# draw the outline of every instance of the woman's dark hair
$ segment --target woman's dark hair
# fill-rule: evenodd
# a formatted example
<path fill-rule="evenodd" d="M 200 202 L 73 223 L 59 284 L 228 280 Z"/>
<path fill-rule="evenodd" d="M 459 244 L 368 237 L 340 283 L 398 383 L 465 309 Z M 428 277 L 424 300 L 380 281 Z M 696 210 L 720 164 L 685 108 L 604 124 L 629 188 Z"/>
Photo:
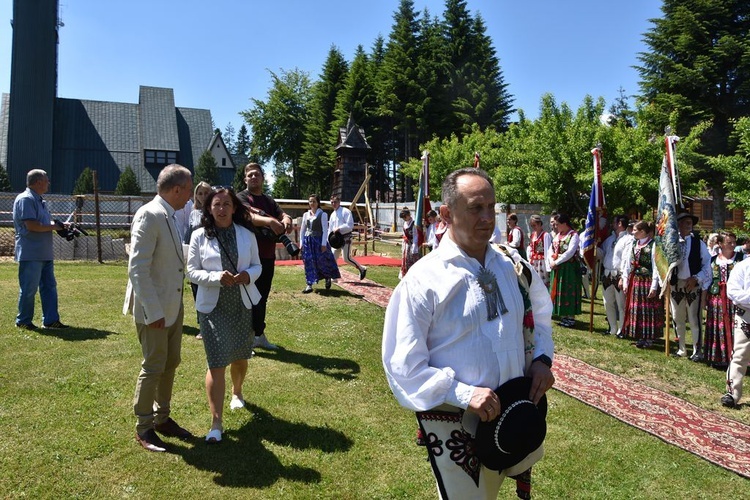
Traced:
<path fill-rule="evenodd" d="M 402 208 L 399 214 L 399 218 L 404 219 L 405 219 L 406 216 L 411 216 L 410 211 L 407 207 L 403 207 L 405 208 Z"/>
<path fill-rule="evenodd" d="M 320 198 L 318 194 L 311 194 L 308 196 L 308 200 L 311 198 L 315 199 L 315 200 L 320 208 L 321 201 L 320 203 Z"/>
<path fill-rule="evenodd" d="M 235 209 L 232 219 L 234 223 L 245 227 L 248 225 L 247 212 L 242 204 L 233 190 L 225 187 L 219 187 L 217 188 L 212 188 L 211 192 L 207 197 L 203 206 L 202 221 L 206 236 L 210 239 L 216 236 L 216 229 L 214 217 L 210 212 L 213 198 L 220 193 L 225 193 L 229 195 Z"/>
<path fill-rule="evenodd" d="M 655 230 L 655 225 L 653 222 L 647 221 L 642 221 L 644 220 L 637 222 L 634 226 L 634 230 L 643 230 L 648 234 L 653 234 Z"/>
<path fill-rule="evenodd" d="M 558 214 L 556 220 L 558 224 L 563 224 L 567 225 L 572 229 L 574 229 L 574 226 L 570 218 L 567 214 L 563 213 L 559 213 L 561 214 Z"/>

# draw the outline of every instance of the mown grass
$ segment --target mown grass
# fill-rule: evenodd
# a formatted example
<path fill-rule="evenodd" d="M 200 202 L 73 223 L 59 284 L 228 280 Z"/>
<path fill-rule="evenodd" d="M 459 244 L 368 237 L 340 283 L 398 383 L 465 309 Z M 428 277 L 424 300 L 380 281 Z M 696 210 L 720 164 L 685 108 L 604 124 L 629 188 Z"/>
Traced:
<path fill-rule="evenodd" d="M 200 437 L 188 444 L 172 439 L 173 454 L 148 453 L 135 444 L 132 395 L 141 357 L 131 318 L 120 314 L 126 279 L 125 264 L 56 263 L 62 320 L 76 327 L 66 331 L 19 332 L 12 325 L 16 313 L 17 269 L 14 263 L 1 263 L 0 278 L 4 292 L 0 297 L 1 335 L 0 406 L 0 497 L 61 498 L 410 498 L 434 498 L 436 494 L 423 449 L 414 445 L 415 417 L 395 403 L 383 376 L 379 352 L 384 311 L 337 288 L 302 296 L 303 271 L 296 267 L 277 267 L 269 314 L 269 338 L 284 348 L 274 353 L 260 351 L 251 362 L 245 392 L 250 411 L 225 413 L 225 441 L 217 446 L 206 446 Z M 556 391 L 551 391 L 546 458 L 534 468 L 534 498 L 720 498 L 749 484 L 744 479 L 622 423 Z M 661 351 L 639 351 L 626 342 L 589 333 L 583 328 L 554 330 L 558 351 L 665 390 L 700 406 L 748 423 L 748 410 L 728 411 L 718 405 L 724 377 L 721 372 L 683 360 L 668 359 Z M 204 388 L 205 360 L 202 343 L 193 337 L 197 332 L 193 302 L 187 293 L 181 367 L 177 371 L 172 415 L 184 426 L 203 437 L 210 423 Z M 367 277 L 392 287 L 397 281 L 398 269 L 371 267 Z M 512 483 L 504 484 L 501 497 L 514 498 Z M 599 304 L 595 324 L 604 327 Z"/>

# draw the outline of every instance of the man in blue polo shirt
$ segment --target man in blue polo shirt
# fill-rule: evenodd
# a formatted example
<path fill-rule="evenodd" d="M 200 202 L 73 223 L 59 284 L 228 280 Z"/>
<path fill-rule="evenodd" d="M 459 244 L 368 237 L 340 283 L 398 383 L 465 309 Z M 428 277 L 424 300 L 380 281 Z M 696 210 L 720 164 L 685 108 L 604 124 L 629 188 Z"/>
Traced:
<path fill-rule="evenodd" d="M 63 224 L 54 222 L 42 196 L 48 191 L 50 182 L 45 170 L 35 169 L 27 173 L 27 189 L 16 197 L 13 208 L 13 216 L 15 232 L 15 260 L 20 264 L 18 273 L 20 289 L 18 303 L 18 314 L 15 322 L 18 329 L 33 330 L 37 328 L 33 321 L 36 294 L 39 289 L 42 308 L 42 326 L 46 329 L 56 329 L 69 328 L 60 321 L 58 309 L 58 298 L 53 261 L 53 237 L 52 232 L 64 228 Z"/>

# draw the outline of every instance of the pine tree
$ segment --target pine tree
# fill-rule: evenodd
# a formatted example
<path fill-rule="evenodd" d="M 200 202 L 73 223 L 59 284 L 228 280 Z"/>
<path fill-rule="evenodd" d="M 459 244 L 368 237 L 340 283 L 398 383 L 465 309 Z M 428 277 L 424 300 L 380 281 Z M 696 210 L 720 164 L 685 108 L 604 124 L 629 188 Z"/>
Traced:
<path fill-rule="evenodd" d="M 241 125 L 236 139 L 234 153 L 240 155 L 247 155 L 249 152 L 250 143 L 250 139 L 247 128 L 245 124 Z"/>
<path fill-rule="evenodd" d="M 0 162 L 0 192 L 12 192 L 12 188 L 8 174 L 3 165 Z"/>
<path fill-rule="evenodd" d="M 446 33 L 450 63 L 450 98 L 453 108 L 453 122 L 450 128 L 458 133 L 468 133 L 476 122 L 483 130 L 490 125 L 502 130 L 508 126 L 508 117 L 512 110 L 512 98 L 508 92 L 491 39 L 486 34 L 486 28 L 482 16 L 471 17 L 465 0 L 447 0 L 445 13 Z"/>
<path fill-rule="evenodd" d="M 335 153 L 336 135 L 331 133 L 337 97 L 345 83 L 349 69 L 348 64 L 338 48 L 332 46 L 330 50 L 318 82 L 314 83 L 310 105 L 310 117 L 305 127 L 304 140 L 302 147 L 298 180 L 302 193 L 318 193 L 322 196 L 326 197 L 330 194 L 332 173 L 335 165 Z"/>
<path fill-rule="evenodd" d="M 201 181 L 205 181 L 210 185 L 214 185 L 218 184 L 218 178 L 219 180 L 217 163 L 210 150 L 206 150 L 201 154 L 195 167 L 194 182 L 196 184 Z"/>
<path fill-rule="evenodd" d="M 72 193 L 74 195 L 78 195 L 93 194 L 94 190 L 93 178 L 93 174 L 92 170 L 87 166 L 81 173 L 75 183 Z"/>
<path fill-rule="evenodd" d="M 115 195 L 132 196 L 139 196 L 141 193 L 141 189 L 135 174 L 133 170 L 130 166 L 126 166 L 125 170 L 121 174 L 114 192 Z"/>
<path fill-rule="evenodd" d="M 662 6 L 663 18 L 652 20 L 653 26 L 643 37 L 650 51 L 638 54 L 642 66 L 637 67 L 641 78 L 640 85 L 642 94 L 640 101 L 648 110 L 645 119 L 652 133 L 663 134 L 666 126 L 671 125 L 675 133 L 684 136 L 700 122 L 710 122 L 702 137 L 702 153 L 708 157 L 730 156 L 736 152 L 736 143 L 731 139 L 732 123 L 740 117 L 750 115 L 750 44 L 746 43 L 750 35 L 750 3 L 746 0 L 664 0 Z M 694 166 L 713 189 L 713 218 L 715 227 L 724 227 L 724 175 L 712 168 L 710 160 L 706 158 Z"/>
<path fill-rule="evenodd" d="M 233 125 L 229 122 L 226 126 L 222 134 L 222 138 L 227 149 L 231 154 L 235 149 L 235 130 Z"/>

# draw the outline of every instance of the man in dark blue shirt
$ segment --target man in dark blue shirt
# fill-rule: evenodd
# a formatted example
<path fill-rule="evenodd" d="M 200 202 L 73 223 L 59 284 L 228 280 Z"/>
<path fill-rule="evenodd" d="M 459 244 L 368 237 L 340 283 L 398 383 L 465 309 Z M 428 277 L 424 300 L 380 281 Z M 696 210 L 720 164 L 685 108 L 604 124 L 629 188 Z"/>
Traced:
<path fill-rule="evenodd" d="M 42 326 L 46 329 L 56 329 L 69 328 L 60 321 L 58 309 L 58 298 L 53 261 L 53 239 L 52 232 L 64 228 L 63 224 L 53 221 L 42 195 L 48 191 L 50 182 L 45 170 L 35 169 L 27 173 L 27 189 L 16 197 L 13 208 L 13 216 L 15 232 L 15 259 L 19 264 L 19 283 L 20 287 L 16 327 L 27 330 L 33 330 L 37 328 L 33 321 L 36 291 L 39 290 L 42 308 Z"/>

